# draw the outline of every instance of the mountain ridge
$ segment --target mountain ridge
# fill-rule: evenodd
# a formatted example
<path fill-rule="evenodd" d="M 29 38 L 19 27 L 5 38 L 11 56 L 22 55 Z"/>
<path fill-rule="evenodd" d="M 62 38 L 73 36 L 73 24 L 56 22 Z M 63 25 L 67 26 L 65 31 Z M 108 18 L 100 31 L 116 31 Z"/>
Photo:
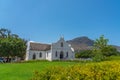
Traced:
<path fill-rule="evenodd" d="M 82 37 L 77 37 L 70 40 L 65 41 L 70 44 L 71 44 L 71 45 L 74 49 L 74 50 L 78 52 L 78 51 L 87 50 L 91 50 L 94 44 L 94 40 L 91 39 L 86 36 L 80 36 Z M 111 45 L 114 46 L 119 52 L 120 50 L 120 46 L 115 45 Z"/>

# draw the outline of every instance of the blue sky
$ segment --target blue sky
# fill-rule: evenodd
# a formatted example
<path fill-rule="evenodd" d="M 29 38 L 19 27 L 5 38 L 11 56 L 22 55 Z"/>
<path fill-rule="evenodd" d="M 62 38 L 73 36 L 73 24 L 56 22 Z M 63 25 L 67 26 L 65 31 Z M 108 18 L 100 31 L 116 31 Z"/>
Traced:
<path fill-rule="evenodd" d="M 14 33 L 18 34 L 21 37 L 26 39 L 29 40 L 41 42 L 48 43 L 56 42 L 59 38 L 60 36 L 64 36 L 66 40 L 72 39 L 76 37 L 84 36 L 88 36 L 89 38 L 94 40 L 104 33 L 105 37 L 109 39 L 109 44 L 119 45 L 120 47 L 120 0 L 0 0 L 0 28 L 5 28 L 9 29 Z"/>

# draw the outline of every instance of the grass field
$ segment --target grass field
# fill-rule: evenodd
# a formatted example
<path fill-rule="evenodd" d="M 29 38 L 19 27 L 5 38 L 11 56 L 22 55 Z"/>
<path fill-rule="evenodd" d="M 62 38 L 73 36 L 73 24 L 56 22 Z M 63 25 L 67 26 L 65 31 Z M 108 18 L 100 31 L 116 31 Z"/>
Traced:
<path fill-rule="evenodd" d="M 1 62 L 0 67 L 0 80 L 28 80 L 32 77 L 33 73 L 33 72 L 37 70 L 37 71 L 41 71 L 52 66 L 65 66 L 66 67 L 71 65 L 78 64 L 78 62 L 50 62 L 42 61 L 44 62 L 40 61 L 41 62 L 37 61 L 39 62 L 35 62 L 23 63 L 12 63 L 2 64 Z"/>
<path fill-rule="evenodd" d="M 31 61 L 33 62 L 18 63 L 0 63 L 0 80 L 30 80 L 33 75 L 34 72 L 37 71 L 41 72 L 42 71 L 46 69 L 47 68 L 49 68 L 53 66 L 61 66 L 65 67 L 79 64 L 83 66 L 87 64 L 91 64 L 95 62 L 65 62 L 61 61 L 63 62 L 57 61 L 52 62 L 44 61 Z M 107 61 L 111 63 L 113 62 L 120 63 L 120 57 L 111 57 L 111 61 Z M 98 61 L 97 63 L 99 63 Z"/>

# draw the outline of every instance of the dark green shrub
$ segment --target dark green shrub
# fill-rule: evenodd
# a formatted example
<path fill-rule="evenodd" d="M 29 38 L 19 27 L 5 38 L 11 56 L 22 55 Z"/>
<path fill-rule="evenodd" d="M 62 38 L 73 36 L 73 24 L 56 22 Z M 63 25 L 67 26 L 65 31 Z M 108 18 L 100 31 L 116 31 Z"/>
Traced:
<path fill-rule="evenodd" d="M 91 50 L 83 50 L 85 51 L 81 51 L 75 54 L 75 57 L 78 58 L 90 58 L 94 55 L 93 54 Z"/>
<path fill-rule="evenodd" d="M 104 55 L 100 54 L 96 54 L 92 59 L 93 61 L 98 62 L 106 60 L 106 57 Z"/>

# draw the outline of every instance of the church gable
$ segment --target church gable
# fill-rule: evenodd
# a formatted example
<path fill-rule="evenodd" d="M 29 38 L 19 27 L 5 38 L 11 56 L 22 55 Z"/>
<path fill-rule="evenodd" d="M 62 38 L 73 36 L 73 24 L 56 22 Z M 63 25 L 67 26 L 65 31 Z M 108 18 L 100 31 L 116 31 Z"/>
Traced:
<path fill-rule="evenodd" d="M 69 45 L 71 44 L 69 44 L 65 41 L 63 37 L 61 37 L 60 40 L 59 40 L 55 43 L 52 44 L 52 60 L 67 60 L 74 59 L 74 49 Z"/>
<path fill-rule="evenodd" d="M 59 40 L 55 43 L 53 43 L 53 48 L 70 48 L 71 47 L 70 44 L 69 44 L 65 41 L 63 37 L 61 37 L 60 40 Z"/>

